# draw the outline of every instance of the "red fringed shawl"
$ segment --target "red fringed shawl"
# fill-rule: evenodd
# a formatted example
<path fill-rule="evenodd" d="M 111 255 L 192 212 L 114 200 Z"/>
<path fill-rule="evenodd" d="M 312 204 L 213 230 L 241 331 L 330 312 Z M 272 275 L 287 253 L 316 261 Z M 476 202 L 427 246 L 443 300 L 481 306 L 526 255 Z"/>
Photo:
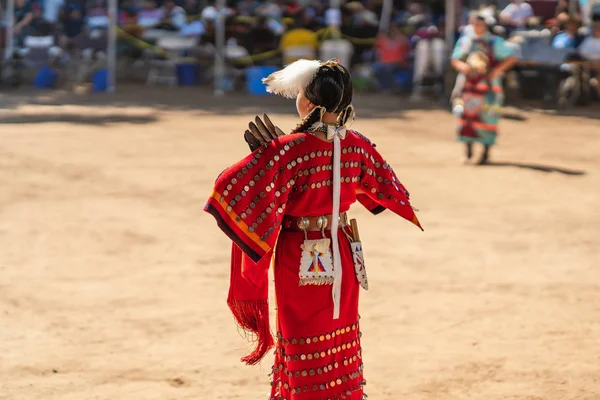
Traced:
<path fill-rule="evenodd" d="M 216 218 L 219 228 L 233 240 L 231 263 L 231 284 L 228 299 L 228 303 L 238 324 L 246 331 L 256 336 L 256 349 L 241 360 L 249 364 L 256 364 L 273 345 L 268 316 L 268 268 L 284 215 L 301 216 L 330 214 L 332 210 L 332 165 L 333 145 L 306 133 L 281 136 L 224 171 L 217 179 L 213 192 L 204 209 Z M 358 201 L 375 214 L 388 209 L 421 227 L 408 200 L 408 193 L 389 166 L 368 140 L 356 132 L 350 131 L 342 143 L 342 179 L 340 212 L 346 212 L 352 203 Z"/>

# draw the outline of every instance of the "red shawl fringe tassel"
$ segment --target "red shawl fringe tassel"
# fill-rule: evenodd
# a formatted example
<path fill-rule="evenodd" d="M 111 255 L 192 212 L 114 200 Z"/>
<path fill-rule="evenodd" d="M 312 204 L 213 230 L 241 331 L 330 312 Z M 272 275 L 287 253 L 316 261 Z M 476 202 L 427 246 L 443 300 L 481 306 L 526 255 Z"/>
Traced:
<path fill-rule="evenodd" d="M 237 323 L 244 331 L 248 339 L 256 344 L 255 350 L 240 360 L 249 365 L 256 365 L 274 345 L 274 340 L 270 330 L 268 294 L 268 270 L 271 258 L 270 254 L 257 263 L 254 262 L 233 242 L 231 258 L 231 280 L 227 303 L 232 312 Z"/>
<path fill-rule="evenodd" d="M 253 341 L 257 342 L 255 349 L 249 354 L 241 358 L 241 361 L 249 365 L 257 365 L 269 350 L 273 348 L 274 342 L 270 329 L 269 314 L 269 306 L 267 300 L 259 300 L 257 301 L 239 301 L 227 302 L 238 324 L 249 336 L 253 336 Z"/>

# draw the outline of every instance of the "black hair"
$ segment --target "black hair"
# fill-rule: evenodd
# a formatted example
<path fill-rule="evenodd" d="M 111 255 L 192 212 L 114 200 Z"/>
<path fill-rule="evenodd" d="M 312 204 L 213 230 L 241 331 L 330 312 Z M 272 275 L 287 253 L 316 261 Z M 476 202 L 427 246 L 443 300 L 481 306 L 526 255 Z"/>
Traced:
<path fill-rule="evenodd" d="M 304 95 L 310 102 L 316 106 L 300 123 L 292 132 L 303 132 L 313 124 L 319 121 L 321 116 L 321 112 L 339 113 L 338 123 L 341 127 L 346 124 L 351 114 L 349 107 L 352 101 L 353 93 L 353 86 L 351 77 L 349 71 L 341 65 L 336 63 L 325 63 L 320 67 L 311 83 L 305 88 Z"/>

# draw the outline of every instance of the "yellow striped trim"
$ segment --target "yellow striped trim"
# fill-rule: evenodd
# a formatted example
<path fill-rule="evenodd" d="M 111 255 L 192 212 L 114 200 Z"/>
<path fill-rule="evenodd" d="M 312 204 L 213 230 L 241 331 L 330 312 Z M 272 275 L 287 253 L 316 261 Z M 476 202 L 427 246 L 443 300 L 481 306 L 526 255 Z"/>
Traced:
<path fill-rule="evenodd" d="M 222 195 L 213 190 L 211 197 L 220 205 L 223 210 L 236 224 L 251 240 L 259 246 L 266 252 L 272 249 L 254 232 L 250 232 L 247 224 L 241 219 L 238 223 L 235 219 L 239 216 L 233 211 L 227 211 L 227 207 L 230 205 L 225 201 L 221 202 L 220 199 Z"/>
<path fill-rule="evenodd" d="M 416 226 L 423 231 L 425 231 L 424 230 L 417 217 L 416 214 L 415 214 L 411 222 Z"/>

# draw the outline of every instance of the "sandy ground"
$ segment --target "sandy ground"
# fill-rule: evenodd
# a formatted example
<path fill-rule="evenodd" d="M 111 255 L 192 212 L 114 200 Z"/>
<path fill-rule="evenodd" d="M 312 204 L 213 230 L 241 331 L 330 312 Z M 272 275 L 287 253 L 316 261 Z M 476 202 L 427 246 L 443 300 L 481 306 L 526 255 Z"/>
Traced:
<path fill-rule="evenodd" d="M 65 95 L 1 95 L 0 121 L 0 398 L 14 400 L 100 400 L 267 399 L 270 358 L 254 369 L 237 361 L 250 348 L 237 331 L 226 305 L 229 242 L 202 208 L 217 174 L 230 163 L 248 153 L 241 135 L 247 121 L 258 110 L 267 110 L 283 129 L 294 126 L 293 104 L 267 98 L 261 108 L 250 98 L 215 100 L 203 92 L 144 90 L 94 98 Z M 424 234 L 388 212 L 374 218 L 357 207 L 352 212 L 360 221 L 371 285 L 361 300 L 368 399 L 587 400 L 600 399 L 600 167 L 600 121 L 595 118 L 553 116 L 516 110 L 512 119 L 503 122 L 500 143 L 493 155 L 496 165 L 485 167 L 460 166 L 461 147 L 453 141 L 452 116 L 441 110 L 411 109 L 395 98 L 358 98 L 359 118 L 354 127 L 372 138 L 410 191 L 426 230 Z"/>

